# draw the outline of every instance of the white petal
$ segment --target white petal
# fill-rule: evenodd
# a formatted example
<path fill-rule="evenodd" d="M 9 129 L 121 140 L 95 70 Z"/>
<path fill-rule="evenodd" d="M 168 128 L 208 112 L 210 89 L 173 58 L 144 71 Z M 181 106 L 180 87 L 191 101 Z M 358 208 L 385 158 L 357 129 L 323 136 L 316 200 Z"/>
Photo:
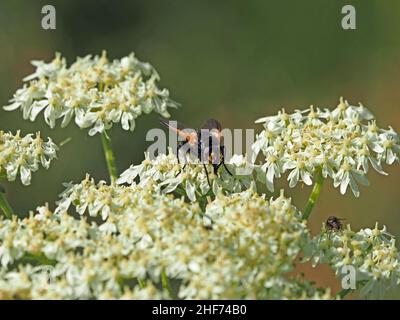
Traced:
<path fill-rule="evenodd" d="M 384 173 L 382 166 L 381 166 L 379 161 L 372 157 L 369 157 L 369 159 L 373 168 L 379 173 L 383 175 L 388 175 L 385 171 Z"/>
<path fill-rule="evenodd" d="M 90 136 L 94 136 L 95 134 L 103 132 L 105 127 L 104 123 L 99 119 L 96 122 L 94 127 L 89 130 L 89 134 Z"/>
<path fill-rule="evenodd" d="M 296 186 L 298 182 L 299 178 L 299 170 L 300 169 L 296 168 L 290 172 L 288 176 L 289 183 L 289 187 L 292 188 Z"/>
<path fill-rule="evenodd" d="M 72 109 L 68 110 L 68 111 L 64 113 L 64 117 L 62 123 L 61 122 L 61 127 L 64 128 L 69 124 L 74 114 L 74 110 Z"/>
<path fill-rule="evenodd" d="M 185 190 L 188 197 L 192 202 L 196 201 L 195 187 L 188 179 L 186 182 Z"/>
<path fill-rule="evenodd" d="M 55 126 L 55 118 L 56 120 L 55 112 L 55 108 L 52 106 L 50 105 L 45 109 L 44 114 L 45 122 L 52 128 L 56 127 Z"/>
<path fill-rule="evenodd" d="M 272 163 L 268 168 L 266 176 L 266 182 L 268 190 L 272 192 L 274 191 L 273 178 L 274 180 L 274 167 Z"/>
<path fill-rule="evenodd" d="M 383 153 L 385 150 L 383 146 L 377 142 L 374 142 L 370 145 L 372 145 L 372 150 L 377 153 Z"/>
<path fill-rule="evenodd" d="M 386 154 L 386 163 L 390 165 L 394 163 L 396 159 L 396 155 L 394 154 L 392 149 L 388 148 L 390 149 L 387 149 Z"/>
<path fill-rule="evenodd" d="M 349 177 L 350 175 L 350 186 L 353 193 L 355 197 L 359 197 L 360 192 L 359 191 L 357 184 L 355 180 L 350 173 Z"/>
<path fill-rule="evenodd" d="M 134 180 L 138 175 L 140 170 L 141 165 L 137 166 L 132 166 L 128 169 L 123 172 L 117 180 L 116 183 L 119 184 L 123 184 L 125 183 L 132 184 Z"/>
<path fill-rule="evenodd" d="M 347 172 L 345 172 L 343 176 L 342 180 L 340 184 L 340 192 L 341 194 L 345 194 L 349 183 L 350 183 L 349 173 Z"/>
<path fill-rule="evenodd" d="M 75 110 L 75 122 L 79 128 L 86 128 L 90 126 L 95 122 L 97 118 L 95 113 L 85 113 L 84 110 L 78 108 L 78 109 Z"/>
<path fill-rule="evenodd" d="M 133 117 L 131 121 L 130 119 L 130 131 L 134 131 L 136 125 L 135 120 Z"/>
<path fill-rule="evenodd" d="M 31 181 L 31 171 L 27 168 L 25 166 L 21 166 L 20 169 L 21 180 L 23 185 L 29 185 Z"/>
<path fill-rule="evenodd" d="M 35 121 L 36 118 L 39 113 L 47 106 L 48 106 L 48 101 L 46 100 L 40 100 L 42 101 L 37 101 L 33 103 L 29 114 L 29 120 L 31 121 Z"/>
<path fill-rule="evenodd" d="M 172 179 L 165 180 L 165 181 L 159 184 L 160 186 L 167 185 L 167 187 L 162 190 L 164 194 L 165 193 L 169 193 L 173 191 L 181 184 L 182 180 L 182 176 L 181 174 L 176 177 Z"/>
<path fill-rule="evenodd" d="M 302 171 L 302 179 L 305 184 L 309 186 L 312 185 L 312 181 L 311 177 L 309 173 L 305 171 Z"/>
<path fill-rule="evenodd" d="M 18 173 L 18 166 L 16 165 L 10 165 L 12 166 L 7 166 L 6 171 L 7 169 L 7 180 L 10 181 L 15 181 Z"/>
<path fill-rule="evenodd" d="M 129 120 L 130 120 L 132 116 L 129 113 L 125 112 L 122 115 L 121 120 L 121 124 L 123 129 L 125 130 L 129 130 Z"/>
<path fill-rule="evenodd" d="M 7 111 L 12 111 L 18 109 L 21 105 L 21 103 L 19 102 L 15 102 L 11 104 L 3 107 L 4 110 Z"/>

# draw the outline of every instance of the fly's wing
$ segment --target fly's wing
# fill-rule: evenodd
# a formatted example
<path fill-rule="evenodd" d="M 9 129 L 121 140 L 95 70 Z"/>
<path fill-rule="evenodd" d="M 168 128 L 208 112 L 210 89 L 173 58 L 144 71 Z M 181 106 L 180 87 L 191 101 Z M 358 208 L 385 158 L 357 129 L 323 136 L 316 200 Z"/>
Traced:
<path fill-rule="evenodd" d="M 215 139 L 218 144 L 219 144 L 222 138 L 222 127 L 219 121 L 215 119 L 208 119 L 204 124 L 200 130 L 201 132 L 201 139 L 204 140 L 211 138 Z"/>
<path fill-rule="evenodd" d="M 208 119 L 205 123 L 200 130 L 201 144 L 201 153 L 204 158 L 210 163 L 215 164 L 219 164 L 221 161 L 221 153 L 220 153 L 222 141 L 222 127 L 219 121 L 215 119 Z"/>
<path fill-rule="evenodd" d="M 196 131 L 187 126 L 179 122 L 163 118 L 160 118 L 160 123 L 167 127 L 174 132 L 184 140 L 188 141 L 190 143 L 194 143 L 194 140 L 197 140 L 197 135 Z"/>
<path fill-rule="evenodd" d="M 222 131 L 222 127 L 219 121 L 215 119 L 208 119 L 204 124 L 202 127 L 202 129 L 206 129 L 210 130 L 214 129 L 218 131 Z"/>

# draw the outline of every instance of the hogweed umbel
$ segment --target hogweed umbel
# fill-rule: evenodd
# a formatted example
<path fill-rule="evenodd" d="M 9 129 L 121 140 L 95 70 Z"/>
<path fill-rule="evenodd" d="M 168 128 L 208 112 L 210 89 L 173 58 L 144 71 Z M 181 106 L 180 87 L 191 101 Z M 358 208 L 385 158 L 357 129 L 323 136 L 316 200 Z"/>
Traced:
<path fill-rule="evenodd" d="M 322 230 L 312 241 L 314 248 L 310 258 L 314 265 L 323 263 L 328 264 L 332 267 L 338 277 L 342 277 L 342 267 L 349 266 L 355 268 L 356 289 L 358 289 L 361 296 L 373 298 L 383 298 L 386 292 L 398 287 L 400 283 L 400 253 L 396 247 L 394 237 L 388 233 L 386 227 L 379 228 L 377 223 L 374 228 L 366 228 L 356 232 L 351 229 L 349 224 L 342 230 L 333 231 L 323 226 Z"/>
<path fill-rule="evenodd" d="M 220 192 L 227 191 L 228 193 L 237 192 L 250 188 L 253 181 L 253 170 L 258 167 L 248 162 L 245 156 L 239 155 L 235 155 L 227 162 L 227 166 L 233 174 L 232 176 L 227 172 L 221 169 L 217 175 L 212 173 L 212 165 L 207 164 L 205 169 L 209 171 L 210 187 L 202 162 L 198 159 L 193 159 L 189 156 L 186 157 L 185 164 L 179 163 L 176 155 L 170 149 L 168 154 L 161 154 L 151 160 L 149 153 L 145 153 L 145 158 L 140 165 L 133 165 L 123 172 L 117 181 L 117 185 L 126 183 L 131 184 L 137 182 L 139 186 L 144 186 L 151 182 L 156 182 L 155 187 L 165 193 L 169 193 L 174 192 L 185 195 L 189 200 L 194 202 L 199 199 L 210 194 L 216 195 Z"/>
<path fill-rule="evenodd" d="M 22 137 L 19 130 L 15 135 L 10 132 L 7 133 L 0 130 L 0 180 L 15 181 L 18 175 L 23 185 L 29 185 L 31 182 L 32 172 L 36 172 L 41 167 L 48 169 L 52 160 L 57 157 L 58 146 L 49 138 L 45 142 L 41 137 L 40 133 L 36 133 L 36 135 L 30 134 Z M 0 190 L 0 208 L 9 219 L 13 213 L 12 209 L 5 197 L 4 190 Z"/>
<path fill-rule="evenodd" d="M 175 102 L 170 99 L 168 90 L 158 88 L 157 83 L 159 75 L 150 64 L 139 61 L 133 53 L 118 60 L 109 61 L 104 50 L 101 56 L 93 56 L 89 55 L 78 59 L 68 67 L 65 59 L 57 52 L 55 59 L 48 64 L 42 61 L 33 61 L 32 63 L 36 68 L 35 72 L 23 80 L 28 83 L 15 93 L 10 105 L 3 108 L 8 111 L 19 109 L 22 111 L 24 119 L 34 121 L 42 111 L 45 121 L 51 128 L 55 127 L 57 120 L 62 120 L 61 126 L 66 127 L 72 119 L 79 128 L 91 128 L 88 135 L 95 135 L 111 128 L 114 123 L 121 123 L 123 130 L 135 130 L 135 119 L 141 115 L 155 111 L 165 117 L 169 117 L 168 108 L 178 106 Z"/>
<path fill-rule="evenodd" d="M 152 292 L 150 297 L 168 297 L 213 299 L 218 298 L 276 298 L 282 296 L 289 298 L 329 298 L 329 293 L 315 289 L 312 285 L 299 279 L 285 279 L 283 275 L 293 268 L 295 258 L 309 240 L 308 230 L 298 211 L 283 194 L 278 198 L 268 200 L 251 190 L 226 196 L 221 194 L 202 211 L 197 203 L 189 203 L 180 198 L 156 192 L 150 182 L 144 188 L 134 185 L 127 187 L 97 183 L 88 176 L 81 183 L 68 185 L 54 214 L 45 206 L 25 219 L 0 220 L 0 297 L 43 298 L 122 298 L 132 297 L 145 298 L 149 295 L 139 295 L 147 288 Z M 33 261 L 46 261 L 50 267 L 50 280 L 45 281 L 42 273 L 30 265 L 20 263 L 29 256 Z M 177 291 L 169 293 L 155 289 L 163 274 L 172 282 L 179 284 Z M 89 221 L 88 217 L 98 215 L 106 219 L 95 223 Z M 82 216 L 79 220 L 66 212 L 76 211 Z"/>
<path fill-rule="evenodd" d="M 58 149 L 57 145 L 49 137 L 45 142 L 39 132 L 36 135 L 30 134 L 21 137 L 19 130 L 14 136 L 12 133 L 6 133 L 0 130 L 0 174 L 4 173 L 4 175 L 8 181 L 15 181 L 18 175 L 19 175 L 23 185 L 29 185 L 31 182 L 31 173 L 37 171 L 41 167 L 48 169 L 52 160 L 58 157 L 56 153 Z"/>
<path fill-rule="evenodd" d="M 324 179 L 332 178 L 334 187 L 340 187 L 341 194 L 345 194 L 349 186 L 356 198 L 360 195 L 358 184 L 368 185 L 369 183 L 366 177 L 370 167 L 384 175 L 383 164 L 390 165 L 399 160 L 400 150 L 399 137 L 392 127 L 385 129 L 378 127 L 371 112 L 361 104 L 355 107 L 341 98 L 337 107 L 333 110 L 316 108 L 312 106 L 302 111 L 298 110 L 291 114 L 287 114 L 284 109 L 274 116 L 264 117 L 255 122 L 263 124 L 264 130 L 258 134 L 255 142 L 252 147 L 254 161 L 260 152 L 265 156 L 261 168 L 265 174 L 264 179 L 269 190 L 274 191 L 274 179 L 288 171 L 289 187 L 294 188 L 299 181 L 309 186 L 315 184 L 312 195 L 303 216 L 308 217 L 319 193 Z"/>
<path fill-rule="evenodd" d="M 24 119 L 34 121 L 40 113 L 43 113 L 45 121 L 51 128 L 55 127 L 57 121 L 61 120 L 61 127 L 65 127 L 73 120 L 78 127 L 82 129 L 90 128 L 88 132 L 90 136 L 101 134 L 108 169 L 111 181 L 115 181 L 117 174 L 114 157 L 111 146 L 111 140 L 107 133 L 114 123 L 120 123 L 123 129 L 133 131 L 135 127 L 135 121 L 141 115 L 156 112 L 165 117 L 169 117 L 168 108 L 175 108 L 179 105 L 170 98 L 168 89 L 160 89 L 157 85 L 160 76 L 150 64 L 139 61 L 133 53 L 118 60 L 109 60 L 104 50 L 101 56 L 88 55 L 82 58 L 78 58 L 72 65 L 68 66 L 65 59 L 58 52 L 50 64 L 42 61 L 31 61 L 36 68 L 34 73 L 24 78 L 25 83 L 23 87 L 18 89 L 11 100 L 11 104 L 4 107 L 4 110 L 11 111 L 21 109 Z"/>

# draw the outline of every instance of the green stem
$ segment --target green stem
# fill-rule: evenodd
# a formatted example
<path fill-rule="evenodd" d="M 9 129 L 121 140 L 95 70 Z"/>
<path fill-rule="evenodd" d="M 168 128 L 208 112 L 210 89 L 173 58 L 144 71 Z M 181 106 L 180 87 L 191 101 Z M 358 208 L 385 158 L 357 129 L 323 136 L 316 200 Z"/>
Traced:
<path fill-rule="evenodd" d="M 29 253 L 25 253 L 23 257 L 19 261 L 25 264 L 40 265 L 48 265 L 55 266 L 57 262 L 58 261 L 54 260 L 48 258 L 43 254 L 36 255 L 34 254 Z"/>
<path fill-rule="evenodd" d="M 112 183 L 114 183 L 117 178 L 117 171 L 115 163 L 115 158 L 112 149 L 111 141 L 110 137 L 107 136 L 106 131 L 101 134 L 102 143 L 108 170 L 111 182 Z"/>
<path fill-rule="evenodd" d="M 303 219 L 308 220 L 308 219 L 317 200 L 320 194 L 324 180 L 323 175 L 322 177 L 321 169 L 317 169 L 315 176 L 315 183 L 312 191 L 303 214 Z"/>
<path fill-rule="evenodd" d="M 138 284 L 141 289 L 144 289 L 146 286 L 146 281 L 144 279 L 138 278 L 137 277 Z"/>
<path fill-rule="evenodd" d="M 343 299 L 348 295 L 354 292 L 354 290 L 352 289 L 345 289 L 341 290 L 337 295 L 341 298 L 339 299 Z"/>
<path fill-rule="evenodd" d="M 163 288 L 168 291 L 168 292 L 172 297 L 172 291 L 169 280 L 165 271 L 164 269 L 161 274 L 161 280 Z"/>
<path fill-rule="evenodd" d="M 5 196 L 5 192 L 3 188 L 1 186 L 0 188 L 0 208 L 3 212 L 6 218 L 10 219 L 14 213 Z"/>

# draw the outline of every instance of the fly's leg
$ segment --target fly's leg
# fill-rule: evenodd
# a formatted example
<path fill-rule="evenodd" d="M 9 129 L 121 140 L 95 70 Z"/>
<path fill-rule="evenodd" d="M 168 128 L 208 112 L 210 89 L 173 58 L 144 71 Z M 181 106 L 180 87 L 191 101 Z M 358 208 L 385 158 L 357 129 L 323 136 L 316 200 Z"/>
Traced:
<path fill-rule="evenodd" d="M 219 167 L 221 166 L 222 162 L 218 163 L 220 164 L 213 164 L 213 171 L 215 175 L 217 175 Z"/>
<path fill-rule="evenodd" d="M 185 168 L 187 164 L 186 162 L 184 165 L 178 172 L 175 176 L 175 177 L 179 176 L 179 175 Z"/>
<path fill-rule="evenodd" d="M 206 174 L 208 184 L 210 188 L 212 188 L 209 178 L 209 174 L 206 166 L 203 162 L 203 166 Z"/>
<path fill-rule="evenodd" d="M 179 152 L 181 148 L 187 144 L 188 143 L 187 139 L 186 141 L 181 141 L 178 146 L 177 149 L 177 156 L 178 164 L 180 164 Z M 175 176 L 176 177 L 184 170 L 187 164 L 186 162 L 184 165 L 178 172 Z"/>
<path fill-rule="evenodd" d="M 233 175 L 227 167 L 225 163 L 225 148 L 222 144 L 220 147 L 221 159 L 221 161 L 218 166 L 217 169 L 218 171 L 218 167 L 222 165 L 223 165 L 225 169 L 230 176 L 234 176 Z"/>
<path fill-rule="evenodd" d="M 214 174 L 218 175 L 217 174 L 218 170 L 220 167 L 222 165 L 230 176 L 234 176 L 233 175 L 227 167 L 223 159 L 218 165 L 213 165 L 214 170 Z"/>
<path fill-rule="evenodd" d="M 230 176 L 234 176 L 233 175 L 227 167 L 224 161 L 221 162 L 221 163 L 224 167 L 227 172 Z"/>

